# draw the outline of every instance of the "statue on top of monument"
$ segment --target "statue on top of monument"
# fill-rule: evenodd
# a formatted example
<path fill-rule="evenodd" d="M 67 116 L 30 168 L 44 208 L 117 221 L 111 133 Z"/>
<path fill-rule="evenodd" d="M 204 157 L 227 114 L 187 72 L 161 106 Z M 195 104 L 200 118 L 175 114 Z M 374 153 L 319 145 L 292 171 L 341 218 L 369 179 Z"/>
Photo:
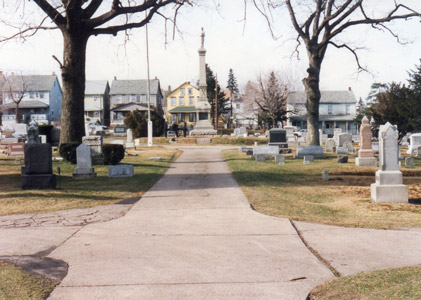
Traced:
<path fill-rule="evenodd" d="M 205 34 L 203 26 L 201 29 L 202 30 L 201 37 L 201 48 L 204 48 Z"/>

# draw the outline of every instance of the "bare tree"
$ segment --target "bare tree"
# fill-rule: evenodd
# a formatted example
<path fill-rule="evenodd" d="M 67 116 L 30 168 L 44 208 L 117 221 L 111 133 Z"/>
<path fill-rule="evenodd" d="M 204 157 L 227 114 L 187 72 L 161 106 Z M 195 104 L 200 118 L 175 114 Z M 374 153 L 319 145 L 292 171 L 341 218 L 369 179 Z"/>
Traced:
<path fill-rule="evenodd" d="M 26 38 L 35 34 L 40 30 L 59 29 L 62 33 L 64 44 L 63 58 L 62 62 L 54 56 L 61 67 L 63 87 L 63 95 L 60 139 L 62 143 L 81 140 L 84 134 L 84 101 L 86 52 L 88 40 L 91 36 L 104 35 L 115 35 L 119 32 L 142 27 L 152 20 L 153 15 L 159 15 L 165 19 L 165 23 L 170 22 L 174 24 L 178 10 L 186 3 L 190 4 L 190 0 L 77 0 L 34 0 L 35 4 L 47 15 L 35 26 L 23 24 L 16 34 L 3 40 L 14 38 Z M 166 7 L 171 7 L 172 18 L 165 16 L 162 10 Z M 50 27 L 46 25 L 48 19 L 54 24 Z M 16 2 L 23 5 L 21 1 Z"/>
<path fill-rule="evenodd" d="M 30 83 L 27 81 L 23 75 L 17 75 L 11 74 L 13 75 L 4 75 L 4 84 L 2 88 L 2 92 L 4 100 L 5 101 L 11 100 L 15 106 L 15 122 L 20 123 L 19 105 L 25 96 L 28 91 L 28 87 Z M 3 106 L 6 108 L 8 106 Z"/>
<path fill-rule="evenodd" d="M 271 121 L 272 127 L 276 127 L 277 123 L 280 122 L 283 124 L 283 121 L 287 120 L 287 97 L 289 89 L 287 83 L 283 82 L 279 75 L 278 75 L 273 71 L 271 71 L 268 76 L 259 75 L 255 85 L 257 90 L 255 101 L 259 108 L 260 114 L 262 118 Z"/>
<path fill-rule="evenodd" d="M 287 9 L 293 26 L 298 35 L 297 39 L 298 45 L 296 49 L 297 53 L 299 44 L 304 43 L 309 62 L 309 66 L 307 70 L 307 76 L 302 81 L 304 85 L 307 97 L 306 104 L 308 129 L 310 137 L 309 145 L 319 145 L 319 131 L 318 133 L 320 92 L 319 86 L 321 66 L 329 45 L 338 48 L 348 50 L 355 58 L 359 70 L 364 70 L 360 63 L 358 55 L 358 49 L 346 43 L 340 42 L 340 37 L 351 27 L 367 25 L 375 29 L 388 32 L 399 41 L 399 37 L 388 24 L 395 20 L 405 21 L 412 18 L 421 18 L 419 12 L 397 0 L 391 1 L 382 1 L 382 10 L 377 9 L 368 14 L 369 0 L 251 0 L 255 6 L 264 16 L 271 27 L 272 13 L 280 9 Z"/>

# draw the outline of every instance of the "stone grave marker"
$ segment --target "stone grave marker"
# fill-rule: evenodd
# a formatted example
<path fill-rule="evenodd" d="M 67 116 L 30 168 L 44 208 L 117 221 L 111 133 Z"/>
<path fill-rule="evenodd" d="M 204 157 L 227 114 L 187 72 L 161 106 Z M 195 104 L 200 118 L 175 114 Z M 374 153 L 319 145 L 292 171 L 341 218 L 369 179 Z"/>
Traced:
<path fill-rule="evenodd" d="M 209 138 L 198 138 L 196 141 L 197 144 L 202 145 L 209 145 L 211 143 L 211 139 Z"/>
<path fill-rule="evenodd" d="M 285 157 L 282 155 L 275 155 L 275 163 L 279 164 L 279 163 L 283 162 L 284 164 L 285 160 Z"/>
<path fill-rule="evenodd" d="M 332 139 L 328 139 L 325 144 L 325 152 L 327 153 L 331 153 L 335 152 L 335 141 Z"/>
<path fill-rule="evenodd" d="M 295 156 L 295 158 L 304 158 L 304 156 L 309 155 L 311 155 L 315 157 L 316 158 L 325 158 L 325 156 L 323 153 L 323 147 L 319 146 L 311 145 L 309 146 L 301 146 L 297 147 L 297 152 Z"/>
<path fill-rule="evenodd" d="M 39 142 L 39 129 L 35 124 L 31 124 L 33 125 L 29 126 L 27 133 L 27 143 L 30 144 L 38 144 Z"/>
<path fill-rule="evenodd" d="M 337 159 L 337 163 L 348 163 L 348 156 L 346 155 L 338 155 Z"/>
<path fill-rule="evenodd" d="M 421 133 L 415 133 L 410 136 L 410 142 L 407 153 L 408 154 L 412 156 L 418 155 L 417 154 L 417 147 L 420 146 L 421 146 Z"/>
<path fill-rule="evenodd" d="M 27 128 L 28 130 L 27 124 L 21 123 L 19 124 L 14 124 L 14 134 L 17 135 L 27 135 Z"/>
<path fill-rule="evenodd" d="M 338 135 L 338 145 L 336 146 L 341 147 L 343 147 L 344 143 L 348 141 L 352 143 L 352 135 L 347 133 L 342 133 Z"/>
<path fill-rule="evenodd" d="M 56 176 L 52 174 L 52 150 L 50 144 L 25 144 L 24 152 L 25 154 L 25 163 L 21 170 L 21 179 L 22 189 L 52 189 L 56 187 Z"/>
<path fill-rule="evenodd" d="M 354 149 L 353 144 L 351 141 L 346 141 L 345 143 L 344 141 L 343 147 L 347 148 L 349 154 L 350 153 L 354 153 Z"/>
<path fill-rule="evenodd" d="M 369 120 L 366 116 L 364 116 L 360 130 L 360 149 L 358 152 L 358 156 L 355 160 L 355 164 L 358 166 L 377 166 L 377 160 L 374 156 L 374 152 L 372 149 L 372 143 L 371 141 L 372 137 L 372 133 L 370 125 Z"/>
<path fill-rule="evenodd" d="M 255 161 L 261 162 L 265 162 L 266 160 L 266 155 L 264 154 L 256 154 L 258 155 L 254 155 Z"/>
<path fill-rule="evenodd" d="M 339 146 L 339 133 L 340 135 L 342 133 L 342 129 L 340 128 L 335 128 L 334 130 L 334 134 L 333 138 L 335 142 L 335 146 Z"/>
<path fill-rule="evenodd" d="M 129 177 L 133 177 L 134 175 L 133 165 L 129 165 L 123 164 L 122 165 L 118 165 L 110 166 L 108 169 L 108 177 L 113 178 Z"/>
<path fill-rule="evenodd" d="M 255 156 L 259 154 L 268 155 L 272 156 L 279 155 L 279 146 L 273 146 L 263 145 L 259 145 L 261 146 L 257 146 L 253 147 L 253 156 Z"/>
<path fill-rule="evenodd" d="M 89 146 L 91 149 L 92 164 L 103 164 L 102 153 L 103 137 L 101 136 L 86 136 L 82 138 L 82 142 Z"/>
<path fill-rule="evenodd" d="M 314 161 L 314 156 L 312 155 L 306 155 L 305 157 L 304 155 L 304 160 L 306 160 L 310 162 Z"/>
<path fill-rule="evenodd" d="M 324 181 L 328 181 L 329 179 L 328 170 L 323 170 L 322 173 L 322 180 Z"/>
<path fill-rule="evenodd" d="M 76 148 L 77 162 L 77 166 L 74 173 L 73 174 L 73 179 L 87 179 L 96 177 L 96 173 L 94 172 L 94 168 L 92 168 L 92 164 L 91 149 L 87 144 L 83 143 Z"/>
<path fill-rule="evenodd" d="M 408 187 L 402 183 L 402 174 L 399 170 L 398 151 L 398 132 L 397 127 L 389 123 L 380 126 L 379 135 L 379 169 L 376 173 L 376 182 L 371 185 L 371 199 L 373 202 L 394 203 L 408 203 Z"/>
<path fill-rule="evenodd" d="M 348 149 L 347 147 L 337 147 L 336 149 L 336 153 L 342 155 L 347 155 L 349 154 Z"/>
<path fill-rule="evenodd" d="M 114 135 L 117 136 L 126 136 L 126 127 L 122 125 L 118 125 L 114 127 Z"/>
<path fill-rule="evenodd" d="M 15 157 L 23 157 L 24 155 L 24 151 L 25 143 L 15 143 L 11 144 L 8 144 L 8 156 Z"/>
<path fill-rule="evenodd" d="M 285 129 L 277 128 L 272 128 L 269 132 L 268 145 L 273 146 L 275 145 L 282 149 L 287 149 L 288 147 L 287 136 L 287 132 Z"/>
<path fill-rule="evenodd" d="M 126 144 L 126 148 L 135 148 L 133 137 L 133 130 L 129 128 L 126 133 L 127 137 Z"/>
<path fill-rule="evenodd" d="M 417 147 L 416 152 L 416 157 L 421 157 L 421 145 Z"/>
<path fill-rule="evenodd" d="M 408 167 L 413 167 L 414 165 L 414 158 L 412 157 L 406 157 L 405 160 L 405 166 Z"/>

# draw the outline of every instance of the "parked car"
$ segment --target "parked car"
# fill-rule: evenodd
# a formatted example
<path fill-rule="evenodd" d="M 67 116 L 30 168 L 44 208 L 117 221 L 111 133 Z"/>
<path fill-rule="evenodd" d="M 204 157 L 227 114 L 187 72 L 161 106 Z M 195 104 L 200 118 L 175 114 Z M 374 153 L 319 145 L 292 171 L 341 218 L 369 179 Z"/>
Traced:
<path fill-rule="evenodd" d="M 107 126 L 96 123 L 89 123 L 87 126 L 89 130 L 102 131 L 108 129 L 108 127 Z"/>

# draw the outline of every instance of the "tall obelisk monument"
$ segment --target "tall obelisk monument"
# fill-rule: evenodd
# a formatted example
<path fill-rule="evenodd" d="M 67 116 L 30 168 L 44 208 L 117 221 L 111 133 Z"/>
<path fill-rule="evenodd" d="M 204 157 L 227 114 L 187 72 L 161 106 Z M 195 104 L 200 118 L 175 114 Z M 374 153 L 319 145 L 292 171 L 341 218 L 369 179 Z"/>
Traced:
<path fill-rule="evenodd" d="M 190 135 L 195 136 L 212 136 L 217 134 L 217 130 L 214 130 L 210 122 L 211 113 L 211 107 L 208 101 L 207 96 L 206 68 L 206 58 L 205 60 L 206 53 L 206 49 L 204 48 L 205 34 L 202 27 L 201 40 L 201 46 L 198 51 L 199 55 L 199 75 L 200 73 L 199 81 L 199 85 L 200 97 L 195 106 L 196 110 L 196 124 L 194 128 L 190 133 Z"/>

